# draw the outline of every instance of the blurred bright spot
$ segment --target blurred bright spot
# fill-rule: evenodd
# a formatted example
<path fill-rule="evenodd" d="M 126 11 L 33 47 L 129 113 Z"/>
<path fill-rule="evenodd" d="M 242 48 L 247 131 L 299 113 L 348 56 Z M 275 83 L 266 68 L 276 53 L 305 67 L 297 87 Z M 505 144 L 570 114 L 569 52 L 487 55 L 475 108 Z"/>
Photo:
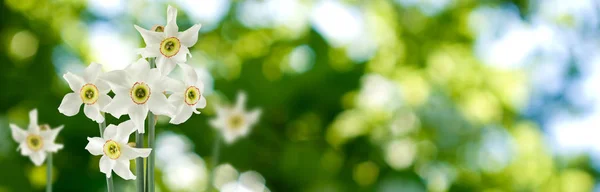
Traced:
<path fill-rule="evenodd" d="M 405 111 L 400 111 L 396 114 L 394 119 L 391 122 L 389 126 L 389 130 L 392 136 L 398 137 L 408 135 L 406 134 L 412 133 L 418 131 L 418 130 L 420 126 L 420 122 L 419 118 L 416 114 L 411 111 L 403 110 Z"/>
<path fill-rule="evenodd" d="M 363 186 L 367 186 L 372 184 L 377 180 L 379 173 L 379 167 L 374 163 L 370 161 L 369 161 L 358 164 L 354 167 L 353 176 L 354 181 L 360 185 Z"/>
<path fill-rule="evenodd" d="M 419 168 L 418 168 L 417 172 L 422 178 L 426 180 L 427 187 L 429 191 L 434 192 L 444 192 L 448 190 L 452 184 L 452 183 L 456 177 L 456 173 L 453 167 L 446 163 L 441 163 L 437 162 L 435 163 L 429 163 Z"/>
<path fill-rule="evenodd" d="M 47 168 L 45 164 L 41 166 L 33 166 L 29 173 L 29 179 L 33 187 L 38 188 L 42 188 L 46 186 L 47 176 L 46 172 Z M 53 169 L 53 173 L 57 170 Z"/>
<path fill-rule="evenodd" d="M 231 2 L 228 0 L 177 0 L 178 3 L 183 10 L 191 17 L 192 23 L 198 23 L 202 24 L 201 31 L 205 32 L 210 31 L 218 27 L 222 19 L 225 17 L 229 10 Z"/>
<path fill-rule="evenodd" d="M 462 103 L 460 104 L 460 108 L 466 117 L 473 122 L 485 124 L 500 119 L 502 111 L 498 109 L 502 106 L 494 95 L 488 92 L 478 91 L 472 90 L 463 94 L 462 98 Z"/>
<path fill-rule="evenodd" d="M 365 116 L 360 111 L 354 110 L 349 110 L 343 112 L 337 116 L 333 123 L 329 127 L 326 134 L 326 139 L 334 148 L 338 147 L 346 142 L 351 139 L 367 133 L 368 131 Z"/>
<path fill-rule="evenodd" d="M 164 169 L 162 169 L 163 175 L 162 174 L 163 180 L 168 188 L 174 191 L 191 191 L 189 192 L 204 191 L 208 187 L 209 175 L 206 168 L 205 162 L 196 154 L 191 153 L 184 156 L 178 157 L 173 157 L 172 163 L 166 165 Z"/>
<path fill-rule="evenodd" d="M 96 15 L 104 17 L 111 18 L 121 15 L 125 9 L 125 2 L 122 0 L 88 0 L 88 9 L 93 13 Z"/>
<path fill-rule="evenodd" d="M 452 3 L 452 0 L 395 0 L 397 3 L 405 7 L 416 7 L 422 12 L 430 16 L 433 16 L 440 12 L 441 12 Z"/>
<path fill-rule="evenodd" d="M 560 174 L 560 185 L 561 191 L 570 192 L 585 192 L 592 191 L 592 190 L 594 186 L 594 178 L 586 172 L 581 170 L 573 169 L 569 169 L 564 171 Z"/>
<path fill-rule="evenodd" d="M 415 143 L 410 139 L 402 139 L 400 140 L 395 140 L 389 143 L 384 149 L 385 156 L 384 157 L 385 161 L 395 170 L 402 170 L 407 168 L 411 166 L 416 156 L 417 151 Z"/>
<path fill-rule="evenodd" d="M 215 188 L 220 190 L 223 185 L 230 182 L 237 180 L 239 176 L 239 175 L 238 171 L 229 164 L 223 164 L 218 166 L 213 170 L 214 178 L 213 185 Z"/>
<path fill-rule="evenodd" d="M 157 147 L 155 150 L 157 159 L 157 163 L 158 167 L 163 168 L 167 165 L 170 164 L 177 159 L 186 157 L 184 156 L 191 151 L 193 147 L 191 141 L 187 137 L 170 132 L 166 132 L 160 133 L 157 137 L 156 141 Z"/>
<path fill-rule="evenodd" d="M 252 171 L 249 171 L 242 173 L 239 178 L 235 181 L 224 184 L 221 189 L 222 192 L 267 192 L 270 190 L 264 185 L 265 181 L 265 180 L 262 175 L 261 176 L 258 172 Z"/>
<path fill-rule="evenodd" d="M 360 91 L 357 96 L 355 102 L 357 107 L 365 110 L 369 112 L 377 112 L 375 113 L 369 113 L 375 115 L 382 113 L 389 114 L 401 106 L 402 96 L 399 84 L 396 83 L 378 74 L 368 74 L 363 76 L 361 80 L 362 85 Z"/>
<path fill-rule="evenodd" d="M 482 129 L 482 142 L 479 146 L 477 161 L 481 169 L 485 172 L 492 173 L 496 173 L 500 172 L 507 166 L 511 163 L 515 154 L 513 150 L 515 146 L 512 141 L 512 138 L 509 133 L 505 131 L 505 129 L 493 126 Z"/>
<path fill-rule="evenodd" d="M 136 52 L 138 43 L 137 38 L 129 38 L 121 36 L 122 32 L 118 31 L 111 23 L 97 22 L 91 25 L 90 30 L 90 41 L 92 61 L 102 64 L 105 70 L 107 71 L 123 69 L 127 66 L 135 61 L 139 56 Z"/>
<path fill-rule="evenodd" d="M 331 46 L 338 47 L 349 44 L 363 34 L 364 28 L 363 19 L 361 13 L 357 8 L 342 4 L 338 1 L 326 0 L 316 4 L 310 17 L 313 28 L 323 36 Z"/>
<path fill-rule="evenodd" d="M 419 106 L 425 103 L 429 97 L 430 92 L 429 88 L 429 84 L 422 76 L 413 74 L 407 74 L 402 76 L 400 80 L 400 84 L 403 92 L 402 96 L 406 103 L 412 106 Z M 399 100 L 399 97 L 394 98 Z"/>
<path fill-rule="evenodd" d="M 16 33 L 15 34 L 10 42 L 10 48 L 9 48 L 11 56 L 13 56 L 15 59 L 20 60 L 28 58 L 36 54 L 38 47 L 38 40 L 36 36 L 32 33 L 28 31 L 24 30 Z"/>
<path fill-rule="evenodd" d="M 300 74 L 305 72 L 309 70 L 313 67 L 314 63 L 315 55 L 314 51 L 307 45 L 302 45 L 293 49 L 293 51 L 289 54 L 288 59 L 289 57 L 289 66 L 293 71 L 294 72 Z"/>

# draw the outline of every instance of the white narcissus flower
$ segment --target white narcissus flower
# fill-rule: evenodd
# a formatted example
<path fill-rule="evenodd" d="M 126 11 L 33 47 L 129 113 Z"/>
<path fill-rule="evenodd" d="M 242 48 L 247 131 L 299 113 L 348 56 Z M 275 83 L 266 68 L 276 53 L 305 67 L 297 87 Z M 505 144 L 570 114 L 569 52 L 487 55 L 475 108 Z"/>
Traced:
<path fill-rule="evenodd" d="M 226 143 L 230 144 L 240 137 L 248 135 L 252 126 L 257 123 L 259 117 L 261 113 L 261 109 L 255 109 L 249 112 L 246 112 L 244 107 L 246 102 L 246 95 L 243 93 L 238 93 L 236 104 L 234 107 L 225 107 L 217 106 L 216 109 L 217 115 L 216 119 L 211 120 L 210 123 L 214 128 L 219 129 L 222 133 Z"/>
<path fill-rule="evenodd" d="M 241 174 L 238 179 L 227 183 L 221 186 L 220 191 L 223 192 L 267 192 L 271 191 L 265 186 L 265 179 L 258 172 L 252 171 L 248 171 Z"/>
<path fill-rule="evenodd" d="M 103 110 L 118 118 L 124 114 L 128 114 L 130 118 L 134 123 L 139 133 L 144 133 L 144 121 L 147 116 L 149 110 L 157 115 L 163 115 L 172 116 L 175 109 L 168 101 L 164 93 L 166 87 L 167 77 L 161 75 L 158 69 L 150 69 L 149 63 L 145 59 L 141 59 L 130 65 L 124 70 L 117 70 L 106 73 L 103 77 L 110 85 L 115 95 L 113 99 Z"/>
<path fill-rule="evenodd" d="M 178 124 L 182 123 L 186 121 L 191 117 L 192 113 L 201 114 L 196 108 L 204 108 L 206 105 L 206 100 L 203 95 L 204 91 L 204 85 L 198 78 L 196 71 L 190 66 L 185 64 L 181 64 L 180 66 L 185 74 L 183 82 L 173 80 L 169 81 L 170 86 L 166 89 L 174 93 L 168 97 L 170 103 L 176 107 L 176 111 L 175 116 L 171 119 L 170 123 L 174 124 Z"/>
<path fill-rule="evenodd" d="M 167 23 L 164 28 L 164 32 L 159 32 L 147 30 L 136 25 L 134 26 L 142 36 L 147 47 L 142 48 L 140 52 L 143 58 L 147 58 L 156 57 L 156 61 L 157 67 L 163 75 L 167 75 L 175 68 L 176 64 L 181 64 L 187 62 L 187 55 L 191 55 L 188 48 L 193 46 L 197 41 L 198 37 L 198 33 L 201 27 L 199 23 L 182 32 L 179 31 L 176 21 L 177 14 L 177 10 L 171 6 L 168 6 L 167 13 Z"/>
<path fill-rule="evenodd" d="M 84 112 L 87 117 L 99 123 L 104 122 L 104 117 L 99 110 L 103 109 L 112 99 L 106 94 L 111 90 L 108 84 L 99 78 L 103 73 L 100 64 L 92 63 L 84 70 L 83 76 L 76 75 L 69 72 L 62 76 L 68 83 L 73 93 L 69 93 L 65 95 L 59 107 L 58 108 L 59 112 L 67 116 L 72 116 L 78 113 L 81 105 L 84 104 Z"/>
<path fill-rule="evenodd" d="M 26 131 L 13 124 L 9 125 L 11 129 L 13 139 L 20 144 L 18 148 L 23 156 L 29 156 L 32 161 L 36 166 L 40 166 L 44 161 L 48 153 L 50 152 L 54 153 L 63 148 L 63 145 L 54 143 L 54 141 L 61 130 L 62 130 L 63 126 L 59 126 L 59 128 L 51 129 L 45 124 L 42 131 L 38 124 L 37 117 L 37 110 L 33 109 L 29 114 L 30 122 Z"/>
<path fill-rule="evenodd" d="M 129 136 L 136 130 L 134 124 L 130 119 L 116 126 L 111 124 L 105 129 L 102 137 L 94 137 L 92 138 L 88 137 L 89 142 L 85 148 L 87 150 L 94 156 L 102 155 L 99 164 L 101 172 L 106 174 L 106 178 L 110 178 L 112 170 L 123 179 L 128 180 L 136 179 L 136 177 L 130 170 L 130 160 L 140 157 L 147 157 L 151 152 L 151 148 L 133 148 L 128 145 Z"/>

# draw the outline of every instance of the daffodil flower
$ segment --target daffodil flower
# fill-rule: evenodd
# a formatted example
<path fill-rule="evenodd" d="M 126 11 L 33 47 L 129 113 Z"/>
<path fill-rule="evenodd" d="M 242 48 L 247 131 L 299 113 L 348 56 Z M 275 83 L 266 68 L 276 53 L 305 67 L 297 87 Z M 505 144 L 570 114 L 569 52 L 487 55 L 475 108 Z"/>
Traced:
<path fill-rule="evenodd" d="M 65 95 L 59 107 L 58 108 L 59 112 L 67 116 L 72 116 L 78 113 L 82 104 L 84 104 L 84 112 L 87 117 L 99 123 L 104 122 L 104 117 L 99 111 L 106 106 L 112 99 L 106 94 L 111 90 L 108 84 L 99 78 L 103 73 L 100 64 L 92 63 L 84 70 L 83 76 L 76 75 L 69 72 L 62 76 L 64 78 L 73 92 Z"/>
<path fill-rule="evenodd" d="M 144 133 L 144 122 L 149 110 L 155 114 L 171 116 L 176 108 L 169 103 L 164 93 L 166 85 L 166 77 L 160 74 L 159 69 L 151 69 L 148 63 L 145 59 L 141 59 L 122 70 L 117 70 L 106 73 L 102 78 L 106 79 L 115 94 L 113 99 L 103 110 L 118 118 L 124 114 L 128 114 L 130 118 L 133 122 L 139 133 Z"/>
<path fill-rule="evenodd" d="M 256 124 L 261 113 L 261 109 L 255 109 L 249 112 L 245 112 L 246 95 L 243 93 L 239 93 L 237 97 L 236 105 L 233 107 L 225 107 L 217 106 L 216 109 L 217 114 L 217 118 L 210 121 L 210 124 L 215 128 L 221 131 L 226 142 L 230 144 L 240 137 L 248 135 L 251 127 Z"/>
<path fill-rule="evenodd" d="M 203 95 L 204 91 L 204 84 L 199 80 L 196 72 L 191 66 L 184 64 L 178 66 L 180 66 L 185 74 L 183 82 L 173 80 L 169 81 L 169 85 L 167 89 L 172 92 L 168 99 L 170 103 L 176 107 L 176 111 L 175 116 L 171 119 L 170 123 L 174 124 L 178 124 L 182 123 L 186 121 L 191 117 L 192 113 L 201 114 L 196 108 L 204 108 L 206 105 L 206 100 Z"/>
<path fill-rule="evenodd" d="M 63 148 L 63 145 L 54 143 L 54 141 L 61 130 L 62 130 L 63 126 L 54 129 L 50 129 L 49 126 L 45 125 L 43 131 L 38 124 L 37 117 L 38 117 L 37 110 L 35 109 L 29 112 L 30 122 L 26 131 L 13 124 L 9 125 L 11 129 L 13 139 L 19 143 L 18 149 L 23 156 L 29 156 L 32 161 L 36 166 L 40 166 L 45 160 L 48 152 L 54 153 Z"/>
<path fill-rule="evenodd" d="M 110 178 L 112 170 L 123 179 L 128 180 L 136 179 L 136 177 L 130 170 L 130 160 L 140 157 L 146 157 L 151 153 L 151 149 L 147 148 L 133 148 L 128 145 L 129 136 L 136 130 L 134 124 L 130 119 L 116 126 L 114 125 L 110 125 L 104 130 L 103 137 L 94 137 L 92 138 L 88 137 L 88 143 L 85 149 L 95 156 L 102 155 L 99 163 L 100 171 L 106 174 L 106 178 Z"/>
<path fill-rule="evenodd" d="M 181 64 L 187 62 L 187 55 L 191 55 L 188 48 L 193 46 L 197 41 L 198 37 L 198 33 L 201 27 L 199 23 L 182 32 L 179 31 L 176 21 L 177 14 L 177 10 L 171 6 L 168 6 L 167 13 L 167 23 L 165 27 L 159 29 L 165 29 L 161 32 L 147 30 L 136 25 L 134 26 L 142 36 L 147 47 L 141 49 L 140 52 L 143 58 L 147 58 L 156 57 L 156 61 L 157 67 L 162 74 L 167 75 L 175 68 L 176 64 Z"/>

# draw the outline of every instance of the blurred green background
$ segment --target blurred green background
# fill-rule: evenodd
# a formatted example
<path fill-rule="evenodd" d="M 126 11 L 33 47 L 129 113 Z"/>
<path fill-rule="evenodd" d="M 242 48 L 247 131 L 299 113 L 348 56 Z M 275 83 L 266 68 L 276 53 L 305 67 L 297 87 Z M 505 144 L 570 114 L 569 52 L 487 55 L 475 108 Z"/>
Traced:
<path fill-rule="evenodd" d="M 157 186 L 160 191 L 203 191 L 209 184 L 208 178 L 212 169 L 215 131 L 207 122 L 214 117 L 214 103 L 231 103 L 239 89 L 248 93 L 248 108 L 262 108 L 263 114 L 249 136 L 231 145 L 222 145 L 218 163 L 228 163 L 241 172 L 253 170 L 264 176 L 266 186 L 272 191 L 334 192 L 339 191 L 435 191 L 541 191 L 572 192 L 599 191 L 600 145 L 598 126 L 600 122 L 600 92 L 597 85 L 600 80 L 599 1 L 525 0 L 201 0 L 194 1 L 53 0 L 3 0 L 0 8 L 0 191 L 42 191 L 46 183 L 44 167 L 35 167 L 28 158 L 20 156 L 10 135 L 9 122 L 25 127 L 28 121 L 27 112 L 36 107 L 39 111 L 39 121 L 53 126 L 66 125 L 56 141 L 66 146 L 54 158 L 54 191 L 105 191 L 105 178 L 98 168 L 98 159 L 85 150 L 86 137 L 99 136 L 97 125 L 81 113 L 73 117 L 63 116 L 57 109 L 63 96 L 70 91 L 61 75 L 68 71 L 79 73 L 91 62 L 102 63 L 106 71 L 121 69 L 138 58 L 136 49 L 144 46 L 141 36 L 133 28 L 134 23 L 146 28 L 166 22 L 166 9 L 169 4 L 179 9 L 178 25 L 183 30 L 196 23 L 203 24 L 198 42 L 191 50 L 193 56 L 188 63 L 196 68 L 206 86 L 207 107 L 182 125 L 170 125 L 165 117 L 158 119 Z M 117 191 L 134 191 L 134 182 L 116 178 Z M 107 123 L 116 124 L 127 119 L 110 117 Z"/>

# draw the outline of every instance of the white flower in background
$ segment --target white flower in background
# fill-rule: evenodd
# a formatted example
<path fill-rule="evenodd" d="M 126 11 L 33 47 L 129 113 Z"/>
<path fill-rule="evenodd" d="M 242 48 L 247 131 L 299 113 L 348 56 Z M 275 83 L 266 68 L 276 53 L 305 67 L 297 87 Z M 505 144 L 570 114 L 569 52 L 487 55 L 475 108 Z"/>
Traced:
<path fill-rule="evenodd" d="M 149 110 L 157 115 L 163 115 L 172 116 L 175 107 L 169 104 L 167 98 L 164 93 L 166 86 L 167 77 L 161 75 L 158 69 L 150 69 L 149 63 L 144 59 L 139 59 L 138 61 L 130 65 L 124 70 L 117 70 L 106 73 L 103 77 L 107 80 L 115 94 L 114 98 L 103 110 L 118 118 L 124 114 L 129 114 L 130 118 L 134 123 L 139 133 L 144 133 L 144 122 Z"/>
<path fill-rule="evenodd" d="M 228 107 L 216 106 L 217 118 L 212 120 L 211 119 L 210 123 L 213 127 L 221 131 L 226 142 L 230 144 L 240 137 L 248 135 L 252 126 L 257 123 L 258 120 L 261 113 L 261 109 L 255 109 L 249 112 L 245 112 L 246 95 L 243 93 L 238 93 L 236 105 L 232 107 Z"/>
<path fill-rule="evenodd" d="M 108 84 L 98 77 L 103 74 L 101 64 L 91 63 L 84 71 L 82 76 L 76 75 L 69 72 L 62 76 L 68 83 L 73 93 L 69 93 L 65 95 L 58 109 L 59 112 L 67 116 L 72 116 L 78 113 L 81 105 L 84 104 L 84 112 L 87 117 L 99 123 L 104 122 L 104 117 L 99 111 L 106 106 L 112 99 L 106 94 L 111 90 Z"/>
<path fill-rule="evenodd" d="M 168 99 L 171 104 L 176 107 L 176 111 L 175 116 L 171 119 L 170 123 L 174 124 L 178 124 L 182 123 L 186 121 L 191 117 L 192 113 L 201 114 L 196 108 L 204 108 L 206 105 L 206 100 L 203 95 L 204 91 L 204 85 L 198 78 L 198 76 L 194 69 L 190 66 L 185 64 L 181 64 L 180 66 L 185 74 L 183 82 L 171 80 L 167 89 L 168 90 L 173 92 Z"/>
<path fill-rule="evenodd" d="M 220 191 L 223 192 L 267 192 L 271 191 L 265 186 L 265 179 L 258 172 L 252 171 L 248 171 L 241 174 L 237 180 L 234 180 L 220 186 Z"/>
<path fill-rule="evenodd" d="M 104 130 L 103 137 L 96 137 L 92 138 L 88 137 L 89 142 L 85 148 L 93 155 L 102 155 L 99 163 L 101 172 L 106 174 L 107 178 L 110 178 L 112 170 L 123 179 L 128 180 L 136 179 L 136 177 L 130 170 L 130 160 L 140 157 L 147 157 L 152 150 L 148 148 L 132 148 L 127 144 L 130 136 L 136 130 L 134 124 L 130 119 L 116 126 L 111 124 Z"/>
<path fill-rule="evenodd" d="M 54 143 L 54 141 L 61 130 L 62 130 L 63 126 L 54 129 L 50 129 L 47 125 L 42 126 L 42 128 L 38 125 L 37 118 L 37 110 L 33 109 L 29 114 L 30 122 L 26 131 L 13 124 L 9 125 L 11 129 L 13 139 L 20 144 L 18 148 L 23 156 L 29 156 L 32 161 L 36 166 L 40 166 L 44 161 L 48 153 L 50 152 L 54 153 L 63 148 L 63 145 Z"/>
<path fill-rule="evenodd" d="M 175 68 L 176 64 L 181 64 L 186 62 L 188 53 L 191 57 L 188 47 L 192 47 L 197 41 L 198 37 L 198 33 L 201 27 L 201 24 L 196 24 L 183 32 L 180 33 L 176 22 L 177 10 L 171 6 L 168 6 L 167 13 L 167 23 L 164 28 L 164 32 L 159 32 L 147 30 L 136 25 L 134 26 L 142 36 L 147 47 L 142 48 L 140 52 L 143 58 L 156 57 L 157 68 L 160 70 L 161 74 L 167 75 Z"/>

